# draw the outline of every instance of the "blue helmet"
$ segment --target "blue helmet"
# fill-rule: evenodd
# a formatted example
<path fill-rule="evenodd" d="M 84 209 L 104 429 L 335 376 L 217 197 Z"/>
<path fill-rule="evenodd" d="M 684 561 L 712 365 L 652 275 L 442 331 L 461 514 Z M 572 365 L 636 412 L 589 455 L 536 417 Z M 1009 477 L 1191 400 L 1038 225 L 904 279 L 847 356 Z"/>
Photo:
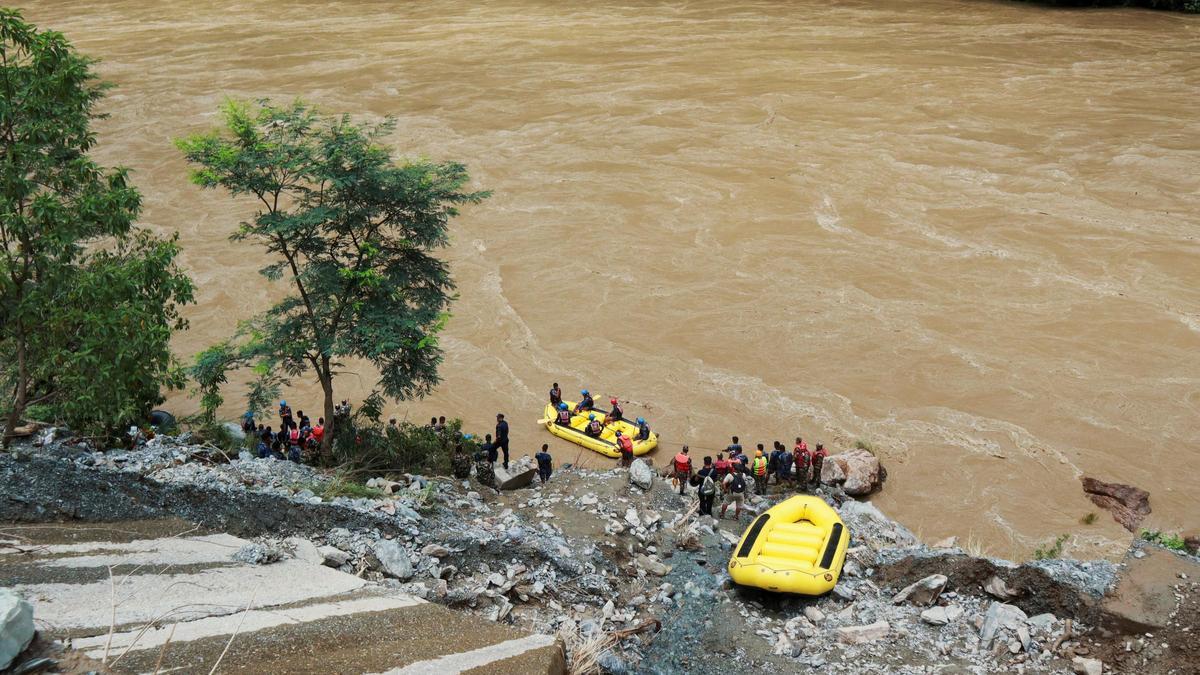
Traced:
<path fill-rule="evenodd" d="M 645 420 L 641 417 L 638 417 L 636 421 L 639 425 L 645 424 Z"/>
<path fill-rule="evenodd" d="M 567 410 L 568 408 L 567 404 L 564 402 L 560 402 L 558 406 L 559 410 Z"/>
<path fill-rule="evenodd" d="M 596 417 L 594 413 L 593 414 L 589 414 L 589 415 L 588 419 L 593 421 L 597 418 Z"/>
<path fill-rule="evenodd" d="M 616 436 L 621 436 L 622 434 L 623 433 L 619 430 L 616 430 L 615 433 Z"/>
<path fill-rule="evenodd" d="M 581 395 L 586 396 L 587 396 L 589 395 L 589 391 L 587 389 L 583 389 L 582 391 L 581 389 Z"/>
<path fill-rule="evenodd" d="M 280 402 L 280 406 L 286 406 L 287 404 L 287 402 L 285 400 L 281 400 Z"/>

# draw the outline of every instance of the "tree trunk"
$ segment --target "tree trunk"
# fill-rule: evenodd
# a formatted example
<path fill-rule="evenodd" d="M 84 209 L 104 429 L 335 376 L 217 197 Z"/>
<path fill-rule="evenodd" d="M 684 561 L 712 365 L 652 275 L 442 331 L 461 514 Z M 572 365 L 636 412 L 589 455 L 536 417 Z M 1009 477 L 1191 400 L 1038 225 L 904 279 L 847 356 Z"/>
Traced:
<path fill-rule="evenodd" d="M 13 403 L 8 415 L 3 440 L 3 447 L 8 449 L 14 436 L 14 432 L 24 414 L 27 401 L 29 378 L 26 349 L 26 337 L 23 330 L 18 329 L 16 344 L 18 371 L 16 389 Z"/>
<path fill-rule="evenodd" d="M 329 370 L 328 358 L 324 358 L 320 369 L 318 373 L 324 394 L 324 415 L 326 422 L 325 432 L 322 441 L 320 451 L 322 459 L 330 457 L 331 448 L 337 425 L 334 414 L 334 407 L 332 375 Z"/>

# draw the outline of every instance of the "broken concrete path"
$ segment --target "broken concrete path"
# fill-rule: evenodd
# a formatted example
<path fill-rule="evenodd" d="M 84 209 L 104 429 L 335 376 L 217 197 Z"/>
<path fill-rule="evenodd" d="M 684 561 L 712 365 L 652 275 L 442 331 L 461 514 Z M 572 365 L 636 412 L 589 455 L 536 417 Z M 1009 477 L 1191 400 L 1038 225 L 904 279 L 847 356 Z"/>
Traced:
<path fill-rule="evenodd" d="M 498 624 L 456 612 L 299 558 L 257 567 L 236 562 L 231 555 L 248 541 L 224 534 L 110 541 L 101 526 L 63 525 L 75 529 L 96 527 L 94 540 L 63 544 L 54 526 L 0 526 L 9 538 L 18 534 L 19 549 L 0 548 L 0 578 L 17 580 L 14 589 L 33 603 L 36 621 L 54 636 L 71 636 L 74 647 L 99 660 L 106 655 L 115 672 L 152 672 L 161 654 L 163 671 L 208 672 L 234 637 L 218 669 L 221 673 L 354 673 L 467 672 L 477 669 L 491 673 L 560 673 L 563 669 L 562 651 L 552 636 L 525 634 Z M 116 626 L 109 637 L 114 605 Z"/>

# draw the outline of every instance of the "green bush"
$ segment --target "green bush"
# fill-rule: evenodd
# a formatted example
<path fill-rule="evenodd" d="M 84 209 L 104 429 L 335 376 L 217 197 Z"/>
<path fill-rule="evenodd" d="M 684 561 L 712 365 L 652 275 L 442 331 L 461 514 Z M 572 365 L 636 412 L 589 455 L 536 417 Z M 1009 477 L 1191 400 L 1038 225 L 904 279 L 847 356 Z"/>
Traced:
<path fill-rule="evenodd" d="M 1145 540 L 1175 551 L 1183 552 L 1187 552 L 1188 549 L 1182 536 L 1178 534 L 1170 534 L 1155 530 L 1142 529 L 1140 533 L 1141 538 Z"/>
<path fill-rule="evenodd" d="M 467 456 L 473 456 L 479 449 L 479 444 L 473 439 L 462 439 L 460 419 L 451 420 L 444 431 L 438 432 L 429 427 L 402 422 L 394 426 L 381 423 L 377 403 L 374 397 L 369 397 L 355 415 L 337 425 L 330 459 L 334 465 L 341 467 L 357 480 L 407 473 L 434 475 L 449 475 L 451 471 L 451 460 L 456 446 L 460 445 Z"/>
<path fill-rule="evenodd" d="M 1081 524 L 1088 525 L 1094 524 L 1098 518 L 1097 514 L 1094 512 L 1090 512 L 1084 516 L 1080 520 Z"/>
<path fill-rule="evenodd" d="M 1034 550 L 1033 557 L 1036 560 L 1041 560 L 1058 558 L 1061 556 L 1065 543 L 1068 538 L 1068 534 L 1061 534 L 1051 543 L 1038 547 Z"/>

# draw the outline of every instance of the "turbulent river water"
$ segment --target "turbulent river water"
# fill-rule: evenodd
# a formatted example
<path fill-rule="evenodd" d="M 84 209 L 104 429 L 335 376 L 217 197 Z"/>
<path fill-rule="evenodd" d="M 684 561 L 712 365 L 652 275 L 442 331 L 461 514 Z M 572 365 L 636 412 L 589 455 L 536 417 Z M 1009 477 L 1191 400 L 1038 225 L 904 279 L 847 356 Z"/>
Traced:
<path fill-rule="evenodd" d="M 456 220 L 450 257 L 461 295 L 445 340 L 444 382 L 430 399 L 396 408 L 398 417 L 462 416 L 471 430 L 487 431 L 497 410 L 509 415 L 518 452 L 549 441 L 560 462 L 576 461 L 578 451 L 535 426 L 551 381 L 629 400 L 626 411 L 647 417 L 666 442 L 658 461 L 685 442 L 707 455 L 737 434 L 750 443 L 803 436 L 837 451 L 863 439 L 883 457 L 891 476 L 877 503 L 929 539 L 956 533 L 994 553 L 1021 556 L 1057 533 L 1072 533 L 1067 553 L 1082 556 L 1109 554 L 1122 531 L 1105 516 L 1089 527 L 1078 520 L 1094 508 L 1080 492 L 1080 475 L 1135 484 L 1152 492 L 1153 527 L 1197 527 L 1196 467 L 1200 450 L 1200 18 L 1135 10 L 1064 11 L 984 1 L 562 3 L 536 0 L 402 2 L 245 0 L 40 0 L 22 3 L 30 20 L 65 32 L 117 87 L 103 103 L 100 160 L 129 166 L 145 196 L 144 225 L 179 233 L 200 294 L 177 348 L 185 358 L 225 335 L 279 293 L 255 273 L 264 258 L 226 237 L 254 206 L 192 187 L 172 138 L 211 127 L 222 98 L 303 97 L 329 111 L 398 118 L 397 153 L 463 161 L 493 197 Z M 369 368 L 341 380 L 345 397 L 360 398 L 373 384 Z M 318 388 L 300 383 L 287 392 L 295 408 L 318 409 Z M 196 404 L 178 395 L 168 405 L 185 412 Z"/>

